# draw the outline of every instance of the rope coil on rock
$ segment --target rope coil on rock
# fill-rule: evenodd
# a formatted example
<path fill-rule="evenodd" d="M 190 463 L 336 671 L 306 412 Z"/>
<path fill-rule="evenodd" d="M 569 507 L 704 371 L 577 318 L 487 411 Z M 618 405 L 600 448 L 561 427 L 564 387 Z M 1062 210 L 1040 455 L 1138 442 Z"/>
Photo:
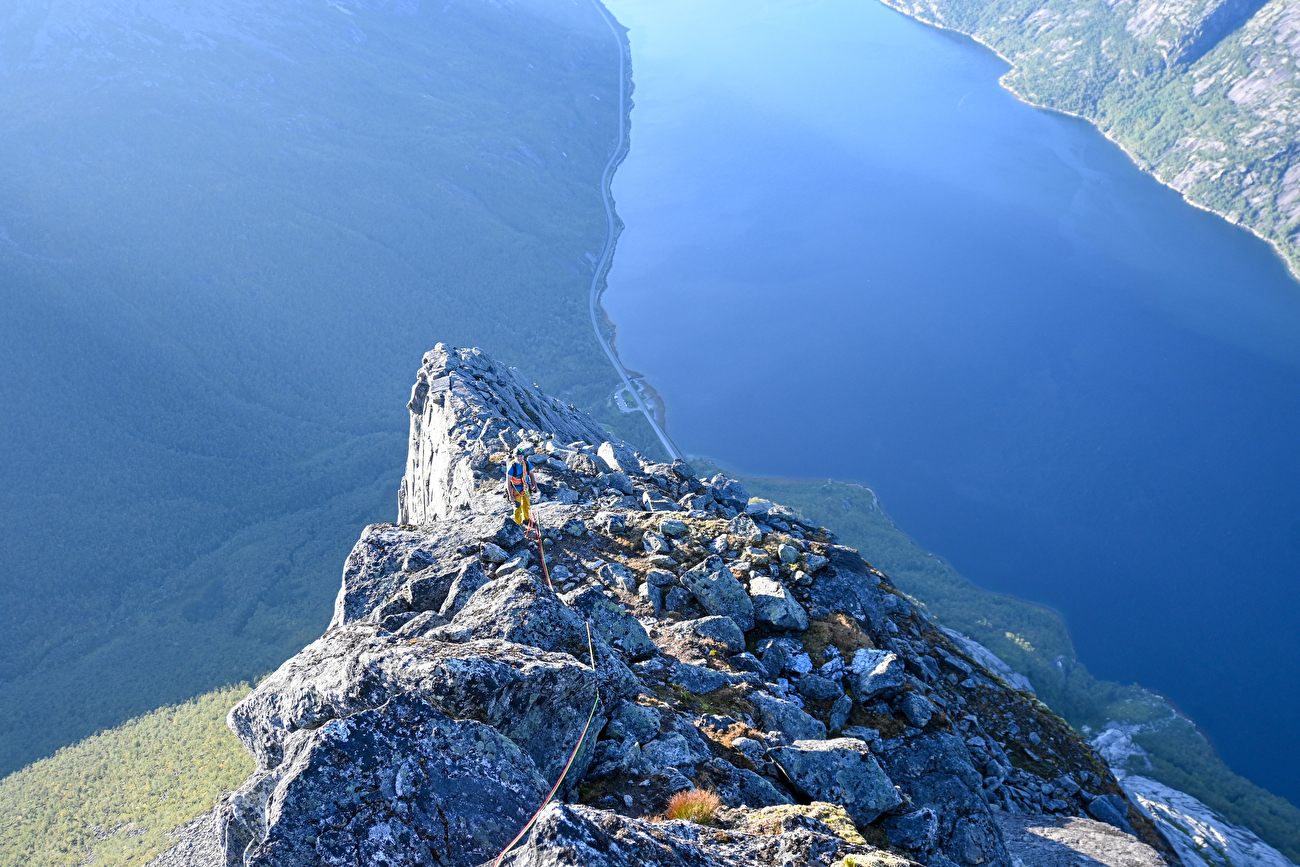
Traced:
<path fill-rule="evenodd" d="M 564 781 L 584 743 L 600 701 L 599 689 L 597 688 L 595 701 L 579 738 L 559 778 L 530 820 L 500 854 L 495 861 L 493 867 L 500 867 L 505 857 L 533 827 Z M 592 668 L 594 673 L 596 665 L 590 621 L 586 621 L 586 627 Z"/>

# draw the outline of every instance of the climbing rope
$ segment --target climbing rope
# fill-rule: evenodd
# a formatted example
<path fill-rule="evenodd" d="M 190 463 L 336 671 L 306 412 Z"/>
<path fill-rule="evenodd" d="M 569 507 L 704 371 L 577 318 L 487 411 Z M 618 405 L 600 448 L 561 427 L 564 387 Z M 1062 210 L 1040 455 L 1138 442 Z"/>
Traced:
<path fill-rule="evenodd" d="M 530 509 L 529 520 L 530 535 L 535 532 L 539 549 L 539 557 L 543 570 L 544 575 L 549 589 L 554 590 L 549 574 L 542 538 L 542 534 L 540 524 L 533 516 Z"/>
<path fill-rule="evenodd" d="M 494 862 L 494 867 L 500 867 L 504 858 L 519 842 L 535 824 L 562 784 L 578 755 L 587 735 L 600 702 L 599 690 L 597 689 L 595 701 L 581 734 L 561 774 L 541 805 L 529 821 L 500 854 Z M 596 665 L 590 622 L 588 620 L 586 625 L 592 669 L 595 673 Z"/>

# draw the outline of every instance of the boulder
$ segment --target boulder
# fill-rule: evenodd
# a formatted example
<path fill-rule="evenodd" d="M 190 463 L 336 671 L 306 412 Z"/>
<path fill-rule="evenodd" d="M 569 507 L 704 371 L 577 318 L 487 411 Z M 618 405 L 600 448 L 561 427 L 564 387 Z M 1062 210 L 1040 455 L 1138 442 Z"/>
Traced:
<path fill-rule="evenodd" d="M 850 738 L 839 738 L 831 740 L 796 740 L 794 745 L 775 747 L 768 753 L 799 791 L 810 799 L 842 805 L 858 827 L 865 827 L 886 811 L 898 806 L 902 801 L 892 782 L 863 742 Z"/>
<path fill-rule="evenodd" d="M 840 696 L 831 707 L 828 723 L 828 729 L 833 733 L 841 732 L 847 724 L 851 713 L 853 702 L 852 697 L 846 694 Z"/>
<path fill-rule="evenodd" d="M 661 628 L 660 633 L 665 644 L 702 639 L 723 645 L 728 652 L 735 653 L 745 649 L 745 636 L 739 627 L 730 617 L 713 615 L 700 618 L 681 621 Z"/>
<path fill-rule="evenodd" d="M 661 533 L 667 536 L 675 538 L 681 537 L 687 535 L 688 531 L 688 527 L 683 521 L 673 518 L 664 518 L 659 523 L 659 529 Z"/>
<path fill-rule="evenodd" d="M 696 748 L 694 744 L 679 732 L 668 732 L 661 734 L 642 746 L 642 754 L 646 767 L 652 772 L 665 768 L 691 768 L 700 763 L 708 760 L 710 756 Z"/>
<path fill-rule="evenodd" d="M 1095 797 L 1086 807 L 1091 817 L 1121 830 L 1128 834 L 1134 834 L 1133 829 L 1127 818 L 1128 806 L 1122 795 L 1112 794 Z"/>
<path fill-rule="evenodd" d="M 490 580 L 478 558 L 466 558 L 453 580 L 438 612 L 441 617 L 451 619 L 461 610 L 472 596 L 476 592 Z"/>
<path fill-rule="evenodd" d="M 790 794 L 751 770 L 736 767 L 723 759 L 714 759 L 704 764 L 710 779 L 713 790 L 727 806 L 756 808 L 795 803 Z"/>
<path fill-rule="evenodd" d="M 936 847 L 945 859 L 960 864 L 974 865 L 991 864 L 1004 867 L 1010 863 L 998 831 L 991 818 L 983 793 L 983 777 L 973 765 L 966 745 L 955 735 L 927 730 L 922 734 L 909 738 L 884 739 L 879 741 L 878 758 L 885 771 L 910 799 L 915 808 L 930 807 L 936 818 Z"/>
<path fill-rule="evenodd" d="M 606 441 L 597 448 L 597 457 L 614 473 L 636 473 L 640 471 L 640 461 L 635 451 L 621 441 L 617 443 Z"/>
<path fill-rule="evenodd" d="M 638 660 L 648 658 L 657 654 L 657 648 L 639 621 L 625 610 L 622 605 L 608 598 L 596 587 L 589 586 L 560 597 L 567 605 L 582 613 L 599 635 L 610 645 L 624 651 L 631 659 Z"/>
<path fill-rule="evenodd" d="M 225 862 L 258 867 L 294 867 L 338 863 L 472 867 L 495 857 L 524 824 L 549 788 L 529 757 L 504 736 L 478 721 L 453 719 L 417 698 L 402 696 L 374 708 L 293 735 L 286 744 L 285 760 L 277 769 L 257 774 L 217 806 L 226 852 Z"/>
<path fill-rule="evenodd" d="M 900 703 L 900 708 L 911 725 L 917 728 L 924 728 L 929 722 L 936 710 L 935 706 L 923 696 L 915 693 L 908 693 Z"/>
<path fill-rule="evenodd" d="M 784 585 L 774 579 L 759 575 L 750 579 L 749 594 L 752 601 L 754 617 L 757 622 L 779 630 L 805 631 L 808 627 L 808 617 L 806 612 Z"/>
<path fill-rule="evenodd" d="M 505 549 L 509 549 L 525 540 L 526 534 L 523 528 L 510 517 L 506 516 L 502 518 L 495 528 L 481 537 L 481 541 L 494 543 Z"/>
<path fill-rule="evenodd" d="M 419 612 L 430 611 L 437 612 L 441 607 L 453 582 L 454 582 L 459 571 L 443 570 L 435 566 L 423 570 L 415 574 L 402 589 L 401 594 L 411 611 Z"/>
<path fill-rule="evenodd" d="M 782 732 L 793 740 L 823 740 L 827 734 L 825 725 L 808 714 L 792 702 L 772 696 L 765 692 L 757 691 L 750 694 L 748 698 L 758 712 L 763 725 L 767 730 Z"/>
<path fill-rule="evenodd" d="M 641 495 L 641 504 L 644 510 L 651 512 L 683 512 L 683 507 L 663 494 L 657 489 L 648 489 Z"/>
<path fill-rule="evenodd" d="M 367 525 L 345 562 L 342 585 L 337 596 L 331 626 L 337 626 L 365 619 L 372 611 L 392 598 L 410 576 L 405 567 L 413 552 L 427 552 L 429 538 L 417 530 L 399 528 L 390 524 Z M 417 561 L 421 564 L 427 561 L 422 557 Z M 436 559 L 429 553 L 428 560 Z"/>
<path fill-rule="evenodd" d="M 631 480 L 626 474 L 619 472 L 601 473 L 595 480 L 598 487 L 612 489 L 624 495 L 632 495 L 635 489 Z"/>
<path fill-rule="evenodd" d="M 853 692 L 860 703 L 866 704 L 879 698 L 886 698 L 899 692 L 907 682 L 904 662 L 894 653 L 877 649 L 863 648 L 856 651 L 849 671 L 846 677 L 850 680 Z"/>
<path fill-rule="evenodd" d="M 695 695 L 703 695 L 718 689 L 732 681 L 726 673 L 710 669 L 704 666 L 677 661 L 669 671 L 669 681 L 682 687 Z"/>
<path fill-rule="evenodd" d="M 654 532 L 646 532 L 643 537 L 642 544 L 645 551 L 650 554 L 668 554 L 671 550 L 671 546 L 663 536 Z"/>
<path fill-rule="evenodd" d="M 692 593 L 706 611 L 713 615 L 730 617 L 744 632 L 753 629 L 755 624 L 753 603 L 742 585 L 728 570 L 720 568 L 710 573 L 698 568 L 682 574 L 680 580 L 682 585 Z"/>
<path fill-rule="evenodd" d="M 720 504 L 738 510 L 743 510 L 749 502 L 749 494 L 740 482 L 719 473 L 710 479 L 707 490 L 711 497 Z"/>
<path fill-rule="evenodd" d="M 728 524 L 726 530 L 729 537 L 729 541 L 735 548 L 742 548 L 761 543 L 763 535 L 752 518 L 742 514 L 731 520 Z"/>
<path fill-rule="evenodd" d="M 810 673 L 801 677 L 797 688 L 800 695 L 815 701 L 821 701 L 838 699 L 845 694 L 842 687 L 837 681 Z"/>
<path fill-rule="evenodd" d="M 610 719 L 604 733 L 609 737 L 618 740 L 629 740 L 640 743 L 645 743 L 657 735 L 661 724 L 661 716 L 657 710 L 631 701 L 621 703 Z"/>
<path fill-rule="evenodd" d="M 621 592 L 631 594 L 636 592 L 636 582 L 634 574 L 626 567 L 618 563 L 605 563 L 598 568 L 596 573 L 599 580 L 606 586 Z"/>

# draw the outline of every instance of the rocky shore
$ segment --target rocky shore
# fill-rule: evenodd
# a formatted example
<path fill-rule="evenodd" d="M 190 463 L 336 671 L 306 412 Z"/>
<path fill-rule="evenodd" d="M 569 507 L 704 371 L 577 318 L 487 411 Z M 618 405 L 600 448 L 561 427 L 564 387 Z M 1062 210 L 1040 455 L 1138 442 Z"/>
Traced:
<path fill-rule="evenodd" d="M 1033 697 L 983 665 L 967 640 L 947 633 L 856 552 L 783 506 L 750 499 L 739 483 L 721 476 L 700 480 L 686 463 L 654 463 L 480 351 L 439 346 L 425 356 L 412 392 L 410 453 L 399 497 L 399 523 L 367 526 L 348 559 L 329 630 L 263 682 L 230 713 L 228 724 L 256 760 L 257 771 L 183 831 L 157 865 L 435 865 L 465 867 L 493 863 L 562 779 L 554 798 L 503 864 L 526 865 L 1028 865 L 1086 858 L 1112 865 L 1177 863 L 1167 843 L 1124 793 L 1101 756 Z M 514 525 L 502 492 L 505 456 L 521 443 L 531 451 L 544 498 L 535 506 L 541 542 Z M 669 798 L 693 790 L 710 790 L 721 803 L 706 823 L 664 818 Z"/>

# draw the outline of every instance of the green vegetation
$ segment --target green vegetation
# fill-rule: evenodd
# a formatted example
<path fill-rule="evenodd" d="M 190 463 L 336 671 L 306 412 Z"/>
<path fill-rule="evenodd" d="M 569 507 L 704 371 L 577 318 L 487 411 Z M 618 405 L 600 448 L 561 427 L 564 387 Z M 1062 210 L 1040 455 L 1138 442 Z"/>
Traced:
<path fill-rule="evenodd" d="M 1002 82 L 1028 102 L 1085 117 L 1122 145 L 1138 163 L 1191 200 L 1250 228 L 1275 244 L 1295 275 L 1300 275 L 1300 166 L 1293 143 L 1300 137 L 1300 87 L 1293 73 L 1296 47 L 1288 35 L 1294 25 L 1284 0 L 1226 6 L 1194 0 L 1143 0 L 1137 3 L 1108 3 L 1103 0 L 943 0 L 934 3 L 886 0 L 888 4 L 917 19 L 972 35 L 1014 64 Z"/>
<path fill-rule="evenodd" d="M 68 747 L 0 781 L 0 867 L 51 867 L 92 863 L 99 865 L 140 865 L 171 845 L 166 834 L 210 808 L 218 795 L 239 785 L 254 768 L 252 759 L 224 724 L 227 711 L 250 691 L 247 684 L 222 688 L 180 705 L 162 708 Z"/>
<path fill-rule="evenodd" d="M 1129 724 L 1146 723 L 1147 730 L 1133 738 L 1150 756 L 1136 758 L 1132 770 L 1192 795 L 1233 822 L 1250 829 L 1293 861 L 1300 861 L 1300 809 L 1232 772 L 1189 720 L 1173 714 L 1162 698 L 1136 685 L 1127 686 L 1095 679 L 1077 659 L 1066 625 L 1056 611 L 979 588 L 965 579 L 943 560 L 923 550 L 891 521 L 870 489 L 854 483 L 740 477 L 750 493 L 794 508 L 810 521 L 833 530 L 948 627 L 974 638 L 1031 681 L 1041 699 L 1078 731 L 1087 734 L 1112 721 Z M 692 464 L 700 475 L 721 471 L 709 461 L 693 457 Z"/>

